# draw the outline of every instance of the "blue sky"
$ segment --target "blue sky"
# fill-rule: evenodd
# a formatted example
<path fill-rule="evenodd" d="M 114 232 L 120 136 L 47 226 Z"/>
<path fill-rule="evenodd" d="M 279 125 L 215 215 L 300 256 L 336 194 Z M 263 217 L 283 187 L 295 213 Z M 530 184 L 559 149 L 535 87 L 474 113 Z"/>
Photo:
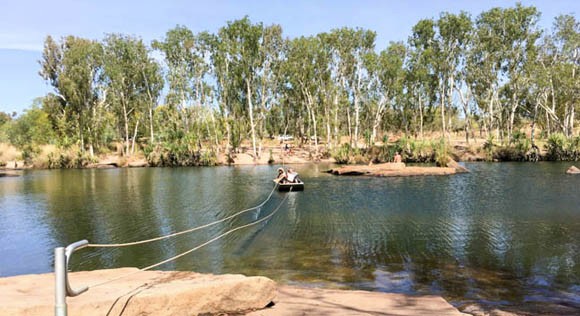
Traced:
<path fill-rule="evenodd" d="M 215 0 L 207 1 L 156 0 L 129 1 L 91 0 L 66 0 L 38 1 L 21 0 L 17 1 L 5 1 L 0 12 L 0 111 L 19 113 L 30 106 L 34 98 L 45 94 L 52 89 L 38 76 L 39 64 L 44 38 L 48 35 L 58 38 L 67 35 L 72 35 L 101 40 L 105 33 L 123 33 L 139 36 L 148 42 L 162 37 L 166 31 L 178 24 L 187 26 L 195 32 L 207 30 L 214 32 L 228 21 L 248 15 L 253 22 L 275 23 L 282 25 L 285 35 L 289 37 L 314 34 L 345 26 L 367 28 L 377 32 L 377 49 L 385 48 L 389 41 L 406 40 L 413 25 L 421 18 L 435 18 L 443 11 L 456 13 L 463 10 L 474 16 L 493 7 L 513 6 L 517 1 L 466 1 L 439 0 L 409 1 L 350 0 L 318 1 L 295 0 L 291 1 L 276 0 L 264 1 L 229 1 Z M 580 8 L 580 0 L 533 1 L 521 1 L 525 5 L 534 5 L 543 13 L 539 24 L 543 28 L 550 27 L 555 16 L 564 13 L 577 14 Z"/>

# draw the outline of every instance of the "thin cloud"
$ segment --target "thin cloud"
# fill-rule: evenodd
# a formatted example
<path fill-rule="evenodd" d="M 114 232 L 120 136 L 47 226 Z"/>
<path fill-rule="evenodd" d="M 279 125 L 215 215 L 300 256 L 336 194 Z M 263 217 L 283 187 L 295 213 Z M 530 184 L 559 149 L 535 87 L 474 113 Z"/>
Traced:
<path fill-rule="evenodd" d="M 0 33 L 0 49 L 20 50 L 29 51 L 42 51 L 43 49 L 44 36 L 37 34 L 26 34 L 4 33 Z"/>

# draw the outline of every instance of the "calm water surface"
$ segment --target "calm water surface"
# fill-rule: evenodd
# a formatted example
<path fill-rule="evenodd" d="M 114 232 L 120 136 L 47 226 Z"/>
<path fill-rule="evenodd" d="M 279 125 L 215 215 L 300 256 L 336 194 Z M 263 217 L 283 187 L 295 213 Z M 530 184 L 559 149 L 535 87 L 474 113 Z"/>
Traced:
<path fill-rule="evenodd" d="M 417 294 L 441 294 L 458 307 L 473 302 L 525 310 L 532 308 L 569 312 L 580 311 L 580 177 L 563 174 L 569 164 L 551 163 L 525 164 L 510 163 L 494 164 L 466 164 L 472 173 L 445 177 L 377 178 L 331 176 L 322 172 L 328 165 L 295 165 L 306 185 L 305 192 L 275 193 L 264 207 L 205 230 L 154 243 L 126 248 L 80 250 L 73 258 L 72 270 L 81 270 L 127 266 L 143 267 L 180 253 L 230 229 L 268 215 L 283 201 L 279 210 L 272 218 L 255 226 L 238 231 L 194 253 L 159 268 L 169 270 L 264 275 L 284 283 Z M 243 167 L 30 171 L 18 178 L 0 178 L 0 276 L 51 272 L 53 248 L 84 239 L 94 243 L 115 243 L 145 239 L 178 231 L 220 219 L 263 201 L 272 189 L 272 179 L 278 166 L 248 166 Z"/>

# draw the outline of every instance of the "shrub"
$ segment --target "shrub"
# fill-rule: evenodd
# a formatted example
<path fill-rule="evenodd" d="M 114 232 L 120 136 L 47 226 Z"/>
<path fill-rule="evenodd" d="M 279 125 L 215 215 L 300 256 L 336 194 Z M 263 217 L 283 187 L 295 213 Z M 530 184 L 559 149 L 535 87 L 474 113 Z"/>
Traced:
<path fill-rule="evenodd" d="M 34 157 L 40 153 L 40 149 L 39 146 L 31 144 L 27 144 L 22 147 L 22 152 L 21 157 L 24 161 L 26 165 L 30 165 L 34 163 L 33 162 Z"/>
<path fill-rule="evenodd" d="M 322 150 L 320 153 L 322 159 L 329 159 L 331 157 L 331 153 L 330 152 L 326 150 Z"/>
<path fill-rule="evenodd" d="M 483 146 L 484 154 L 485 152 L 486 161 L 491 161 L 493 160 L 494 150 L 494 145 L 495 147 L 494 140 L 494 136 L 492 135 L 490 135 L 487 139 Z"/>
<path fill-rule="evenodd" d="M 54 151 L 49 153 L 47 157 L 47 161 L 40 159 L 35 162 L 35 166 L 40 167 L 45 167 L 51 169 L 62 169 L 83 168 L 88 166 L 89 164 L 97 162 L 96 158 L 93 158 L 85 152 L 83 153 L 80 149 L 76 147 L 66 149 L 60 148 Z"/>
<path fill-rule="evenodd" d="M 345 143 L 340 146 L 340 147 L 336 149 L 333 155 L 333 157 L 337 163 L 342 164 L 348 164 L 349 162 L 352 149 L 350 145 L 351 144 Z"/>
<path fill-rule="evenodd" d="M 201 146 L 194 141 L 193 139 L 183 138 L 174 142 L 153 146 L 148 145 L 143 148 L 147 162 L 152 166 L 168 167 L 189 166 L 210 166 L 217 165 L 217 154 L 212 150 L 193 149 Z"/>
<path fill-rule="evenodd" d="M 563 160 L 565 157 L 565 147 L 567 144 L 567 140 L 564 134 L 560 133 L 554 133 L 549 137 L 545 146 L 547 153 L 546 158 L 549 160 Z"/>
<path fill-rule="evenodd" d="M 497 148 L 494 152 L 494 158 L 500 161 L 521 161 L 525 160 L 526 155 L 524 154 L 526 153 L 521 151 L 515 147 L 511 146 L 502 146 Z"/>
<path fill-rule="evenodd" d="M 217 157 L 216 153 L 212 150 L 206 150 L 201 153 L 201 155 L 200 160 L 198 165 L 205 166 L 213 166 L 217 165 Z"/>
<path fill-rule="evenodd" d="M 449 153 L 450 151 L 448 146 L 444 138 L 443 139 L 442 137 L 434 151 L 435 153 L 435 161 L 438 166 L 446 166 L 449 162 Z"/>
<path fill-rule="evenodd" d="M 576 136 L 578 137 L 571 138 L 568 142 L 567 151 L 568 158 L 569 160 L 578 161 L 580 157 L 580 136 Z"/>

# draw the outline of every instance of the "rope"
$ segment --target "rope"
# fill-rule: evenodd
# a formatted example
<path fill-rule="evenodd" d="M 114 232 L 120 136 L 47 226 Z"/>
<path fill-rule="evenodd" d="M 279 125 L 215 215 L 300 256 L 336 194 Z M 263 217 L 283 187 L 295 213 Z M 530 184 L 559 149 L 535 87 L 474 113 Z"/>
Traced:
<path fill-rule="evenodd" d="M 184 256 L 193 252 L 213 242 L 238 230 L 257 224 L 266 220 L 270 218 L 277 213 L 281 206 L 285 201 L 288 197 L 288 193 L 272 213 L 259 220 L 252 222 L 248 224 L 237 227 L 226 232 L 203 243 L 182 253 L 170 258 L 164 260 L 158 263 L 139 269 L 139 270 L 122 275 L 115 278 L 98 283 L 88 286 L 89 289 L 107 284 L 126 277 L 136 274 L 140 272 L 149 270 Z M 293 191 L 291 187 L 289 192 Z"/>
<path fill-rule="evenodd" d="M 254 207 L 243 210 L 237 213 L 222 219 L 200 226 L 179 232 L 174 233 L 167 235 L 139 241 L 123 243 L 107 244 L 88 244 L 87 247 L 109 248 L 116 247 L 123 247 L 137 245 L 151 242 L 165 239 L 188 233 L 195 231 L 212 226 L 230 219 L 235 217 L 243 213 L 260 208 L 268 202 L 272 196 L 278 185 L 277 183 L 272 190 L 267 198 L 263 202 L 258 205 Z"/>

